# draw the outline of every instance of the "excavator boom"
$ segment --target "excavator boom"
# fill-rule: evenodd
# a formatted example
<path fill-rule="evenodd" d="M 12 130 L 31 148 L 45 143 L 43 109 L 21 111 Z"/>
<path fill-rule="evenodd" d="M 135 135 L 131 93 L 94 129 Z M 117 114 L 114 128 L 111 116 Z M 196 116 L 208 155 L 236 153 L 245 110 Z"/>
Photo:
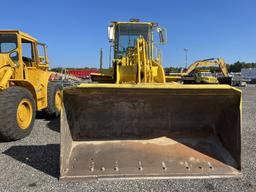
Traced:
<path fill-rule="evenodd" d="M 200 60 L 193 63 L 184 71 L 180 73 L 171 73 L 167 76 L 166 77 L 166 81 L 169 82 L 177 81 L 181 81 L 185 84 L 227 84 L 231 85 L 231 77 L 228 76 L 228 72 L 227 67 L 224 61 L 224 59 L 220 58 L 216 59 L 212 58 L 210 59 Z M 218 66 L 222 74 L 222 77 L 214 77 L 210 75 L 202 76 L 200 72 L 196 71 L 201 68 L 205 68 L 214 67 L 214 66 Z"/>
<path fill-rule="evenodd" d="M 190 65 L 185 73 L 182 74 L 184 75 L 188 75 L 197 68 L 202 67 L 218 66 L 220 69 L 224 77 L 227 77 L 228 75 L 228 71 L 225 63 L 223 59 L 221 58 L 219 58 L 215 59 L 214 58 L 210 59 L 200 60 L 195 62 Z"/>

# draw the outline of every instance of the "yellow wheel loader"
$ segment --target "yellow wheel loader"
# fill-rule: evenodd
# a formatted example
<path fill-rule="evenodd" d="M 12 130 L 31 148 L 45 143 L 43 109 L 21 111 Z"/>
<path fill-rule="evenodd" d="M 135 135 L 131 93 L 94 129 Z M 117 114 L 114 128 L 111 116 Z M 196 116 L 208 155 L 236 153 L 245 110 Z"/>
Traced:
<path fill-rule="evenodd" d="M 52 74 L 54 73 L 48 71 L 49 66 L 46 49 L 46 45 L 38 42 L 36 39 L 23 32 L 16 30 L 0 30 L 0 137 L 4 140 L 10 141 L 13 140 L 17 140 L 29 135 L 33 127 L 36 111 L 45 110 L 48 114 L 57 116 L 60 114 L 62 99 L 62 90 L 61 85 L 52 80 Z"/>
<path fill-rule="evenodd" d="M 241 91 L 228 85 L 185 85 L 177 83 L 165 83 L 166 77 L 161 62 L 161 54 L 156 54 L 156 44 L 165 42 L 166 37 L 165 30 L 152 22 L 140 22 L 136 20 L 128 22 L 112 22 L 109 27 L 109 38 L 114 49 L 113 66 L 113 75 L 98 74 L 97 78 L 103 77 L 99 83 L 82 84 L 76 87 L 63 89 L 63 107 L 61 115 L 61 136 L 60 179 L 105 179 L 118 178 L 122 179 L 129 178 L 198 178 L 229 177 L 241 175 Z M 159 33 L 159 42 L 155 39 Z M 110 83 L 103 83 L 107 79 Z"/>

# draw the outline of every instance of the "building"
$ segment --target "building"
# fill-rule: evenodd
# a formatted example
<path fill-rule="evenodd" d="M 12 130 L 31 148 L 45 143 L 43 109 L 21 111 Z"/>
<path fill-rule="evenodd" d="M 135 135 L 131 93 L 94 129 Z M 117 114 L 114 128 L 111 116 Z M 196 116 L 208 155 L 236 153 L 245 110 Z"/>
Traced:
<path fill-rule="evenodd" d="M 100 71 L 96 69 L 81 69 L 83 70 L 75 69 L 69 69 L 71 70 L 66 70 L 66 73 L 70 75 L 72 75 L 79 78 L 84 79 L 88 79 L 90 78 L 90 74 L 92 73 L 96 73 Z"/>
<path fill-rule="evenodd" d="M 241 76 L 242 76 L 247 79 L 252 79 L 250 80 L 256 79 L 256 68 L 242 68 L 241 71 Z"/>

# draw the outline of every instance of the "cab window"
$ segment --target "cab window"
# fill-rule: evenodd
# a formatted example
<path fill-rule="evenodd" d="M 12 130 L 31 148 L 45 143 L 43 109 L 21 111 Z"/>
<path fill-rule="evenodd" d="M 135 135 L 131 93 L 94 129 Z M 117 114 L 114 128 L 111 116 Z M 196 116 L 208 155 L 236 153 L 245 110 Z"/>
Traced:
<path fill-rule="evenodd" d="M 33 43 L 30 41 L 23 39 L 22 40 L 22 59 L 24 64 L 29 67 L 32 67 L 35 62 L 35 60 L 33 48 Z"/>
<path fill-rule="evenodd" d="M 0 34 L 0 53 L 8 53 L 16 49 L 17 47 L 17 36 L 14 34 Z"/>
<path fill-rule="evenodd" d="M 46 62 L 46 57 L 45 48 L 43 44 L 38 44 L 37 46 L 39 58 L 39 62 L 40 64 L 44 64 L 45 66 Z"/>

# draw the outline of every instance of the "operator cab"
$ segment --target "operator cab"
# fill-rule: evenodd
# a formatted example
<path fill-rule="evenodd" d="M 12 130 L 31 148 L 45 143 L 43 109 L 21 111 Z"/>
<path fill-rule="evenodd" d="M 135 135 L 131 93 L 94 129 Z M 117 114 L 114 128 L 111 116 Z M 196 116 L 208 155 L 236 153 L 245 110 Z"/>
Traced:
<path fill-rule="evenodd" d="M 17 30 L 0 30 L 0 61 L 2 57 L 3 58 L 6 58 L 11 60 L 16 66 L 21 65 L 27 67 L 36 67 L 38 66 L 42 68 L 47 68 L 48 66 L 48 60 L 46 50 L 46 45 L 42 43 L 40 43 L 34 38 L 27 34 Z"/>
<path fill-rule="evenodd" d="M 135 45 L 136 41 L 139 37 L 143 37 L 149 45 L 149 47 L 153 47 L 152 46 L 155 33 L 156 30 L 159 35 L 159 43 L 165 43 L 166 39 L 166 37 L 165 30 L 161 28 L 157 28 L 158 24 L 153 22 L 141 22 L 137 19 L 131 19 L 130 22 L 112 22 L 108 28 L 109 38 L 109 40 L 112 44 L 114 48 L 114 59 L 119 59 L 126 55 L 126 53 L 135 48 Z M 153 42 L 156 43 L 156 41 Z"/>
<path fill-rule="evenodd" d="M 116 33 L 115 50 L 114 58 L 119 58 L 125 55 L 125 54 L 129 49 L 133 49 L 135 46 L 136 40 L 141 36 L 148 42 L 149 42 L 150 36 L 150 26 L 147 24 L 128 23 L 126 24 L 120 24 L 116 26 L 116 30 L 115 33 Z"/>

